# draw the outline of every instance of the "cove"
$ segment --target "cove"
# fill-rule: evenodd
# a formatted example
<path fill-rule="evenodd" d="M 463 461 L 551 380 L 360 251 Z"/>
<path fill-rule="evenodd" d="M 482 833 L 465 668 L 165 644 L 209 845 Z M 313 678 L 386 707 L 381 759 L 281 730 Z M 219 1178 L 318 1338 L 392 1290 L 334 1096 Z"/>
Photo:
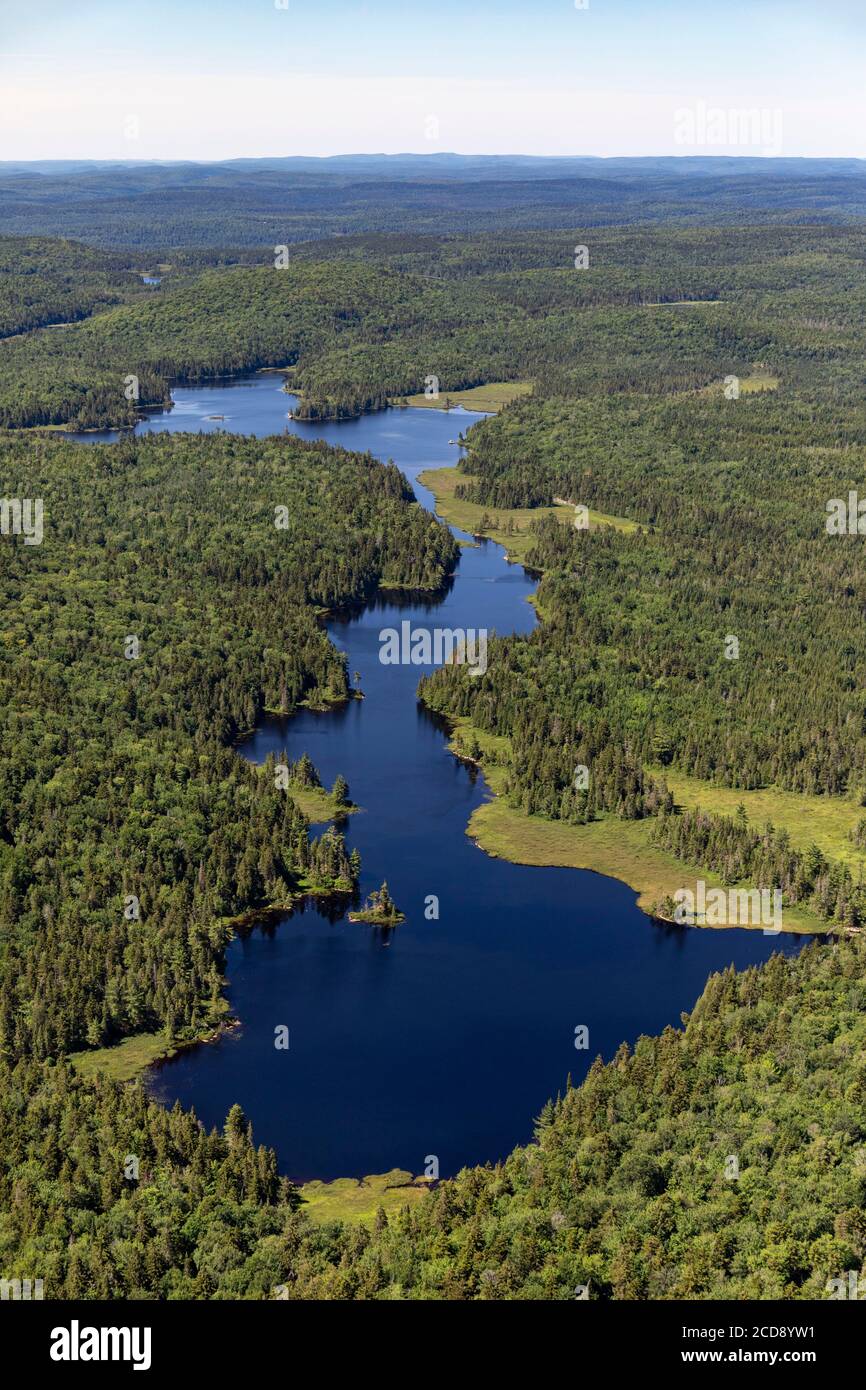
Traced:
<path fill-rule="evenodd" d="M 380 662 L 380 632 L 386 628 L 444 628 L 526 633 L 536 624 L 528 599 L 536 581 L 492 542 L 464 549 L 446 593 L 430 598 L 384 593 L 362 610 L 334 616 L 327 629 L 361 679 L 365 698 L 328 713 L 303 711 L 287 719 L 268 717 L 240 751 L 256 762 L 285 749 L 292 760 L 306 750 L 328 784 L 341 772 L 362 812 L 348 819 L 347 842 L 361 851 L 363 895 L 385 880 L 407 920 L 391 932 L 348 922 L 340 904 L 312 904 L 239 935 L 227 953 L 228 999 L 240 1026 L 153 1069 L 149 1084 L 159 1100 L 191 1106 L 207 1125 L 222 1125 L 230 1105 L 238 1101 L 251 1121 L 257 1141 L 275 1146 L 283 1172 L 300 1181 L 379 1173 L 398 1166 L 419 1175 L 435 1155 L 443 1177 L 470 1163 L 495 1161 L 531 1137 L 532 1119 L 571 1076 L 578 1083 L 597 1054 L 610 1058 L 622 1042 L 678 1024 L 714 970 L 757 963 L 776 951 L 795 953 L 804 938 L 739 929 L 714 930 L 657 923 L 639 910 L 630 887 L 592 872 L 519 866 L 485 855 L 465 835 L 468 817 L 488 797 L 483 776 L 448 753 L 445 728 L 416 701 L 416 686 L 424 666 Z M 390 410 L 354 421 L 307 424 L 285 418 L 293 403 L 270 374 L 174 391 L 175 409 L 147 417 L 138 431 L 220 429 L 260 435 L 289 431 L 395 460 L 429 509 L 434 499 L 417 481 L 419 471 L 457 461 L 458 449 L 448 443 L 479 417 L 430 409 Z M 425 900 L 439 898 L 439 920 L 425 918 Z M 289 1029 L 289 1050 L 273 1046 L 278 1027 Z M 588 1029 L 589 1049 L 575 1050 L 576 1029 Z M 115 435 L 83 435 L 89 443 Z"/>

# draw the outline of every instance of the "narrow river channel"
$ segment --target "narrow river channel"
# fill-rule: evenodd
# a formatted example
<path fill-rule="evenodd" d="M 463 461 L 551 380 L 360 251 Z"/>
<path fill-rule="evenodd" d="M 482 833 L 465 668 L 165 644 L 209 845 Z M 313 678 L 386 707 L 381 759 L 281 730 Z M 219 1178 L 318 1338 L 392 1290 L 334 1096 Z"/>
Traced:
<path fill-rule="evenodd" d="M 192 1106 L 207 1125 L 221 1125 L 231 1104 L 240 1102 L 259 1141 L 276 1146 L 282 1170 L 298 1181 L 379 1173 L 398 1167 L 420 1174 L 433 1154 L 443 1177 L 470 1163 L 496 1160 L 530 1137 L 533 1118 L 570 1075 L 578 1082 L 597 1053 L 609 1059 L 620 1043 L 680 1022 L 713 970 L 756 963 L 777 950 L 796 952 L 803 939 L 738 929 L 705 930 L 656 924 L 635 906 L 635 893 L 623 883 L 590 872 L 522 867 L 486 856 L 465 834 L 471 812 L 489 796 L 482 777 L 449 754 L 445 731 L 417 702 L 416 686 L 424 667 L 381 664 L 379 633 L 406 620 L 417 626 L 528 632 L 537 621 L 528 600 L 535 582 L 493 542 L 464 549 L 449 592 L 432 602 L 384 597 L 358 613 L 333 619 L 327 630 L 361 677 L 365 698 L 334 712 L 267 719 L 241 751 L 256 762 L 284 749 L 293 760 L 306 750 L 328 784 L 341 772 L 363 812 L 350 818 L 346 838 L 362 853 L 362 893 L 386 881 L 408 919 L 389 935 L 313 904 L 237 938 L 228 952 L 228 997 L 241 1026 L 154 1069 L 150 1085 L 161 1101 Z M 390 410 L 352 422 L 309 425 L 286 420 L 292 401 L 269 374 L 232 382 L 176 390 L 174 410 L 149 417 L 139 431 L 219 429 L 258 435 L 289 431 L 395 461 L 413 485 L 420 504 L 433 509 L 432 495 L 416 481 L 422 469 L 456 464 L 459 450 L 449 442 L 479 417 L 424 409 Z M 575 1027 L 589 1027 L 590 1050 L 575 1051 Z M 289 1027 L 290 1049 L 275 1050 L 274 1029 Z M 439 898 L 439 920 L 425 919 L 425 899 Z"/>

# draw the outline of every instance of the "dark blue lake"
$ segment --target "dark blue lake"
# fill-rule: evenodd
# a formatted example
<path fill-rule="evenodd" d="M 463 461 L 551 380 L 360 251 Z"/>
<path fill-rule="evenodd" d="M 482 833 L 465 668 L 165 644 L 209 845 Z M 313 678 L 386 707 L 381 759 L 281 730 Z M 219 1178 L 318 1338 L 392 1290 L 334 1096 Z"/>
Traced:
<path fill-rule="evenodd" d="M 609 1059 L 620 1043 L 680 1022 L 680 1011 L 690 1009 L 712 970 L 755 963 L 777 950 L 795 952 L 803 939 L 738 929 L 705 930 L 656 924 L 635 906 L 635 893 L 620 882 L 583 871 L 521 867 L 488 857 L 466 838 L 466 821 L 488 794 L 482 777 L 447 753 L 445 733 L 416 701 L 416 686 L 423 667 L 380 664 L 380 631 L 409 619 L 413 625 L 529 632 L 536 620 L 527 601 L 535 583 L 493 543 L 464 550 L 450 591 L 436 603 L 383 601 L 329 623 L 329 633 L 361 676 L 365 698 L 334 712 L 268 720 L 242 750 L 255 761 L 285 748 L 292 759 L 307 751 L 328 783 L 341 771 L 363 811 L 348 821 L 347 840 L 362 853 L 364 894 L 386 879 L 407 920 L 389 935 L 311 906 L 238 938 L 228 952 L 229 1000 L 242 1026 L 155 1069 L 151 1087 L 160 1100 L 192 1106 L 207 1124 L 221 1125 L 232 1102 L 240 1102 L 259 1141 L 276 1146 L 283 1171 L 298 1180 L 364 1175 L 398 1166 L 419 1174 L 436 1154 L 443 1177 L 470 1163 L 499 1159 L 530 1136 L 533 1118 L 571 1074 L 578 1081 L 598 1052 Z M 265 374 L 237 384 L 176 390 L 174 411 L 149 417 L 140 430 L 224 429 L 261 435 L 288 430 L 394 459 L 414 485 L 421 504 L 432 507 L 432 497 L 416 483 L 419 470 L 456 461 L 459 450 L 448 443 L 478 417 L 430 410 L 391 410 L 348 423 L 305 425 L 285 419 L 293 400 L 279 390 L 279 379 Z M 573 1034 L 581 1023 L 589 1027 L 589 1051 L 575 1051 Z M 424 905 L 430 894 L 439 898 L 439 920 L 425 920 Z M 288 1051 L 274 1049 L 275 1027 L 291 1031 Z"/>

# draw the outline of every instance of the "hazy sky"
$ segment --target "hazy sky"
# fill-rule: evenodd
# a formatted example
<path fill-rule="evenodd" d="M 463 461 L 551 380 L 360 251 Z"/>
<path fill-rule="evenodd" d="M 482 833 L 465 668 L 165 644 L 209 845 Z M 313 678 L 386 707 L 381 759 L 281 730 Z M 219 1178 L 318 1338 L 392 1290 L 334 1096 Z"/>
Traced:
<path fill-rule="evenodd" d="M 589 0 L 585 10 L 568 0 L 366 0 L 177 0 L 0 0 L 0 159 L 78 158 L 207 159 L 236 156 L 454 150 L 464 152 L 596 155 L 722 153 L 866 157 L 866 0 Z M 761 117 L 745 124 L 732 112 L 755 110 Z"/>

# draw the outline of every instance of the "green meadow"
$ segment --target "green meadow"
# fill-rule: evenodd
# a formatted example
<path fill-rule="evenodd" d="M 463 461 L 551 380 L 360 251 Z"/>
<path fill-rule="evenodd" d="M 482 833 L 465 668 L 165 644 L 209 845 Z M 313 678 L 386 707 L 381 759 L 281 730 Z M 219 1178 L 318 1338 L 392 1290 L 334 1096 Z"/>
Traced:
<path fill-rule="evenodd" d="M 405 397 L 405 404 L 411 407 L 429 408 L 448 410 L 458 406 L 470 411 L 496 413 L 511 402 L 532 392 L 532 383 L 527 381 L 495 382 L 461 390 L 441 391 L 436 398 L 429 398 L 422 392 Z"/>
<path fill-rule="evenodd" d="M 389 1172 L 360 1179 L 346 1178 L 325 1182 L 316 1180 L 304 1184 L 300 1189 L 304 1204 L 302 1210 L 314 1221 L 321 1224 L 335 1221 L 354 1222 L 371 1225 L 379 1208 L 389 1214 L 424 1200 L 428 1191 L 428 1180 L 415 1178 L 406 1170 L 394 1169 Z"/>
<path fill-rule="evenodd" d="M 488 735 L 465 718 L 454 719 L 451 749 L 458 754 L 476 738 L 483 752 L 481 767 L 493 797 L 472 814 L 466 832 L 486 853 L 517 863 L 540 867 L 564 867 L 591 870 L 627 883 L 638 895 L 638 907 L 649 913 L 666 897 L 687 886 L 692 877 L 701 877 L 709 887 L 723 886 L 721 877 L 703 866 L 689 866 L 650 841 L 653 819 L 626 820 L 608 815 L 583 826 L 526 814 L 508 805 L 501 794 L 506 779 L 509 739 Z M 785 930 L 820 934 L 828 928 L 815 914 L 786 905 L 784 911 Z M 727 803 L 712 806 L 704 793 L 696 804 L 728 814 Z M 697 786 L 686 790 L 683 778 L 676 796 L 697 795 Z"/>

